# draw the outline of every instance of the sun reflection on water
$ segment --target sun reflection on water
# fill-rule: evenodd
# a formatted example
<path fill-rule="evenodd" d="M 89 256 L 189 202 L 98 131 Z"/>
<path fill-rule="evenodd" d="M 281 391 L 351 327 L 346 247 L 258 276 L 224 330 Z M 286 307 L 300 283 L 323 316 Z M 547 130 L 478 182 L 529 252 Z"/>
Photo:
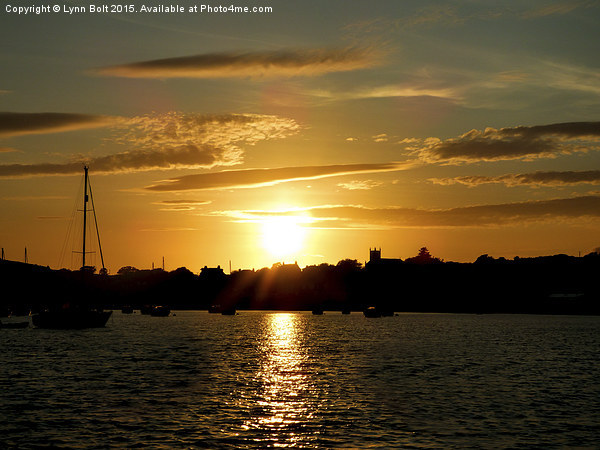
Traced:
<path fill-rule="evenodd" d="M 293 447 L 306 445 L 316 437 L 310 431 L 314 410 L 314 404 L 310 372 L 307 368 L 307 358 L 299 337 L 300 319 L 296 314 L 279 313 L 266 316 L 267 320 L 264 325 L 261 353 L 263 358 L 256 376 L 260 389 L 255 411 L 252 418 L 245 423 L 245 427 L 260 433 L 255 439 L 276 447 Z"/>

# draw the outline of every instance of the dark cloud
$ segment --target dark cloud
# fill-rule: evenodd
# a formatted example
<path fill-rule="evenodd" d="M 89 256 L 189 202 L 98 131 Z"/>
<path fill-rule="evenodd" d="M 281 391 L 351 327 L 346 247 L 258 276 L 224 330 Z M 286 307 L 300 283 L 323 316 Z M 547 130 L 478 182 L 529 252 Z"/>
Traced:
<path fill-rule="evenodd" d="M 429 162 L 464 162 L 487 161 L 518 159 L 531 159 L 543 157 L 554 157 L 558 155 L 597 150 L 600 139 L 600 122 L 576 122 L 526 127 L 522 126 L 498 129 L 488 128 L 483 131 L 473 130 L 458 137 L 445 140 L 431 138 L 424 140 L 417 144 L 413 143 L 408 147 L 425 160 Z"/>
<path fill-rule="evenodd" d="M 300 129 L 294 120 L 266 115 L 236 114 L 208 115 L 170 113 L 164 114 L 143 116 L 126 119 L 122 118 L 114 124 L 118 136 L 115 140 L 132 150 L 115 154 L 95 157 L 80 157 L 65 163 L 13 164 L 0 165 L 0 177 L 15 177 L 76 174 L 81 172 L 83 164 L 88 164 L 95 173 L 110 173 L 179 168 L 211 168 L 218 165 L 228 165 L 237 164 L 242 161 L 243 150 L 240 145 L 253 145 L 263 140 L 287 137 Z"/>
<path fill-rule="evenodd" d="M 146 189 L 156 191 L 171 191 L 213 189 L 247 188 L 272 185 L 292 181 L 315 179 L 361 173 L 368 173 L 404 170 L 410 167 L 410 165 L 393 163 L 386 163 L 382 164 L 359 164 L 316 166 L 289 167 L 269 169 L 256 169 L 225 171 L 220 172 L 189 175 L 164 181 L 164 182 L 146 187 Z"/>
<path fill-rule="evenodd" d="M 52 163 L 30 164 L 10 164 L 0 165 L 0 177 L 20 177 L 77 174 L 81 172 L 84 164 L 89 165 L 95 173 L 113 173 L 176 168 L 181 167 L 211 167 L 218 164 L 223 150 L 213 146 L 205 145 L 199 146 L 189 145 L 177 148 L 161 150 L 134 151 L 93 158 L 83 158 L 77 161 L 60 164 Z"/>
<path fill-rule="evenodd" d="M 32 134 L 40 134 L 60 132 L 108 126 L 115 123 L 119 119 L 112 117 L 83 114 L 61 113 L 46 112 L 42 113 L 30 113 L 0 112 L 0 137 L 5 137 Z"/>
<path fill-rule="evenodd" d="M 438 179 L 431 179 L 434 183 L 446 185 L 451 184 L 463 184 L 469 186 L 475 186 L 483 184 L 498 183 L 502 183 L 511 186 L 527 185 L 540 186 L 558 186 L 582 184 L 591 184 L 595 185 L 600 184 L 600 170 L 592 170 L 588 171 L 540 171 L 531 173 L 519 174 L 509 174 L 498 176 L 464 176 L 452 178 Z"/>
<path fill-rule="evenodd" d="M 539 222 L 600 217 L 600 196 L 584 196 L 573 198 L 473 206 L 434 210 L 395 207 L 383 208 L 371 208 L 359 206 L 330 206 L 307 208 L 302 212 L 310 217 L 317 226 L 322 227 L 329 223 L 337 227 L 377 227 L 382 228 L 423 227 L 481 227 L 514 225 L 531 222 Z M 233 217 L 249 220 L 253 217 L 258 218 L 270 215 L 298 215 L 300 211 L 271 212 L 259 211 L 235 211 L 227 213 Z"/>
<path fill-rule="evenodd" d="M 318 75 L 331 72 L 348 71 L 372 66 L 377 60 L 375 54 L 372 50 L 361 48 L 347 48 L 343 49 L 326 49 L 294 50 L 263 52 L 214 53 L 139 62 L 102 68 L 93 71 L 96 75 L 136 78 L 209 78 L 232 77 L 277 76 L 307 76 Z"/>

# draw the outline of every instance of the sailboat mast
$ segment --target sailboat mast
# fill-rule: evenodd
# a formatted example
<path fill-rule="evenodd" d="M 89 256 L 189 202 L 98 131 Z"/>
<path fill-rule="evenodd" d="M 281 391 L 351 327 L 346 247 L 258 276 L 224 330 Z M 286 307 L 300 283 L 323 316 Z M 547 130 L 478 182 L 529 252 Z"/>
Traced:
<path fill-rule="evenodd" d="M 86 164 L 84 167 L 84 194 L 83 217 L 83 234 L 82 257 L 82 267 L 85 267 L 86 247 L 86 242 L 87 212 L 88 192 L 87 194 L 88 188 L 88 167 Z"/>

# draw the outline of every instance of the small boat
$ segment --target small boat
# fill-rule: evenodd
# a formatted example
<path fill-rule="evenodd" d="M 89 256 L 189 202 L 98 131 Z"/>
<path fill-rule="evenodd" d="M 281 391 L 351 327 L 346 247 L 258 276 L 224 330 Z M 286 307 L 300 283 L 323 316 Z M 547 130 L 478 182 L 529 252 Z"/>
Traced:
<path fill-rule="evenodd" d="M 351 312 L 350 308 L 345 308 L 340 312 L 344 315 L 348 315 L 352 313 Z"/>
<path fill-rule="evenodd" d="M 133 314 L 134 310 L 132 306 L 130 305 L 123 305 L 121 309 L 122 314 Z"/>
<path fill-rule="evenodd" d="M 237 313 L 235 307 L 228 307 L 218 304 L 213 304 L 208 308 L 208 312 L 211 314 L 215 314 L 228 315 L 236 315 Z"/>
<path fill-rule="evenodd" d="M 104 311 L 100 309 L 81 308 L 69 307 L 51 310 L 47 309 L 33 315 L 32 320 L 33 325 L 38 328 L 55 329 L 75 329 L 100 328 L 105 326 L 113 311 Z"/>
<path fill-rule="evenodd" d="M 223 310 L 223 308 L 218 304 L 213 304 L 209 306 L 208 311 L 211 314 L 221 313 Z"/>
<path fill-rule="evenodd" d="M 319 307 L 312 309 L 312 314 L 315 315 L 323 315 L 324 311 L 323 308 Z"/>
<path fill-rule="evenodd" d="M 140 313 L 143 315 L 151 315 L 153 308 L 151 305 L 142 305 L 140 309 Z"/>
<path fill-rule="evenodd" d="M 368 318 L 379 318 L 381 317 L 381 313 L 377 308 L 373 307 L 369 307 L 363 311 L 364 316 Z"/>
<path fill-rule="evenodd" d="M 60 329 L 79 329 L 104 327 L 113 311 L 104 311 L 100 308 L 94 308 L 82 299 L 77 298 L 66 302 L 59 306 L 45 309 L 36 314 L 32 315 L 32 322 L 34 326 L 39 328 Z M 91 187 L 89 181 L 88 168 L 87 164 L 84 168 L 83 213 L 83 231 L 82 252 L 82 265 L 80 271 L 83 276 L 88 276 L 93 274 L 95 268 L 86 265 L 86 244 L 86 234 L 87 212 L 93 212 L 99 251 L 102 263 L 102 268 L 98 273 L 103 274 L 107 273 L 104 263 L 97 224 L 96 215 Z M 88 202 L 91 202 L 91 209 L 88 209 Z"/>
<path fill-rule="evenodd" d="M 154 317 L 166 317 L 170 315 L 171 311 L 169 307 L 165 306 L 154 306 L 151 311 L 150 315 Z"/>
<path fill-rule="evenodd" d="M 21 329 L 28 328 L 29 326 L 29 320 L 25 321 L 12 321 L 8 320 L 10 321 L 0 321 L 0 329 Z"/>

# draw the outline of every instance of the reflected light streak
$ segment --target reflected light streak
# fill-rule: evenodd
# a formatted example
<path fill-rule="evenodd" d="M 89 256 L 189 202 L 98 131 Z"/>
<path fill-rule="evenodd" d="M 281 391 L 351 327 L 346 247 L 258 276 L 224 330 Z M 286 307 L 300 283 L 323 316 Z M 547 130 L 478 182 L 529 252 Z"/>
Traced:
<path fill-rule="evenodd" d="M 306 355 L 299 341 L 299 328 L 300 316 L 295 314 L 279 313 L 266 316 L 261 366 L 257 374 L 257 380 L 261 386 L 261 392 L 257 402 L 261 414 L 244 423 L 247 428 L 266 433 L 264 438 L 260 438 L 264 444 L 280 447 L 291 447 L 305 445 L 317 437 L 306 432 L 313 418 L 314 410 L 312 398 L 314 394 Z"/>

